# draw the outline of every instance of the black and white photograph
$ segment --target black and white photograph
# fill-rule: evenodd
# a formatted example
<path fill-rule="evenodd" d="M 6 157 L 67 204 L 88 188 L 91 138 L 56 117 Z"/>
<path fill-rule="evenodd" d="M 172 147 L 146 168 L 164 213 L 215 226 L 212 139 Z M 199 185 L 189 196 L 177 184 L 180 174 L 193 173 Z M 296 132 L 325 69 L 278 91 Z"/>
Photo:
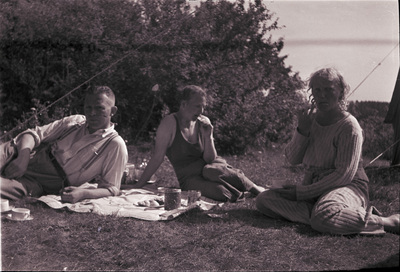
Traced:
<path fill-rule="evenodd" d="M 0 0 L 0 178 L 1 216 L 0 271 L 358 271 L 369 270 L 398 271 L 400 263 L 400 77 L 399 4 L 396 0 Z"/>

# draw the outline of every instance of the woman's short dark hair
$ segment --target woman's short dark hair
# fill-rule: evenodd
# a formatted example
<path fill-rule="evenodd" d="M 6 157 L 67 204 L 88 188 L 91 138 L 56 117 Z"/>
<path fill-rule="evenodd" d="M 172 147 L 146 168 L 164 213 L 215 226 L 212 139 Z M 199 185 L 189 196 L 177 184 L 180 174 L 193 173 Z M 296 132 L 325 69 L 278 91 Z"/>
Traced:
<path fill-rule="evenodd" d="M 184 87 L 180 94 L 180 102 L 190 100 L 193 96 L 197 94 L 202 96 L 202 97 L 206 98 L 206 92 L 200 87 L 196 85 L 188 85 Z"/>

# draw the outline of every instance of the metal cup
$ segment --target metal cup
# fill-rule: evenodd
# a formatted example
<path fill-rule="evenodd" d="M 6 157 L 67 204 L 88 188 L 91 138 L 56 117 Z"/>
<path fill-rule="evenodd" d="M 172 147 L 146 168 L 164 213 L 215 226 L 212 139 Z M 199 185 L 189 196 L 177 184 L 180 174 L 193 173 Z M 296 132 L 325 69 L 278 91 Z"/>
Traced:
<path fill-rule="evenodd" d="M 197 190 L 189 190 L 188 193 L 188 206 L 192 205 L 193 204 L 198 202 L 196 201 L 199 201 L 201 196 L 201 192 Z"/>
<path fill-rule="evenodd" d="M 126 176 L 125 183 L 128 184 L 134 184 L 135 182 L 136 177 L 135 174 L 135 165 L 131 163 L 128 163 L 126 166 L 127 175 Z"/>
<path fill-rule="evenodd" d="M 163 187 L 158 187 L 157 190 L 157 195 L 160 196 L 164 196 L 165 192 L 165 188 Z"/>
<path fill-rule="evenodd" d="M 1 212 L 4 212 L 9 210 L 9 201 L 5 199 L 1 199 L 1 209 L 0 207 Z"/>
<path fill-rule="evenodd" d="M 165 210 L 173 210 L 179 208 L 181 205 L 181 189 L 175 188 L 167 188 L 165 189 L 164 206 Z"/>

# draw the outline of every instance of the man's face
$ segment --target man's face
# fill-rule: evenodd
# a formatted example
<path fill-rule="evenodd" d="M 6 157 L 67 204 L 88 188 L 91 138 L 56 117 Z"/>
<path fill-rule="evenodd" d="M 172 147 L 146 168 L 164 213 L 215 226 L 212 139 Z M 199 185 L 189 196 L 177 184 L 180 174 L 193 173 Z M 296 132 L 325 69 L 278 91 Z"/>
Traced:
<path fill-rule="evenodd" d="M 84 108 L 84 114 L 85 114 L 89 130 L 90 134 L 91 133 L 99 129 L 105 129 L 109 127 L 111 122 L 111 116 L 114 115 L 117 110 L 118 109 L 114 106 L 114 102 L 104 94 L 90 94 L 86 96 Z"/>

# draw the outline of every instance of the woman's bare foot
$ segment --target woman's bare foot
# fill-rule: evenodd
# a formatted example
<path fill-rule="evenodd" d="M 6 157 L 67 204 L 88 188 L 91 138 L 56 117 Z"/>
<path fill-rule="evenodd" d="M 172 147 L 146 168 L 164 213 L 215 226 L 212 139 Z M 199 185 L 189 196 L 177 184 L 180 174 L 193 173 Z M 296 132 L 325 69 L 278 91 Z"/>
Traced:
<path fill-rule="evenodd" d="M 400 214 L 395 214 L 388 217 L 382 217 L 383 222 L 384 226 L 384 230 L 388 232 L 399 234 L 400 232 Z"/>

